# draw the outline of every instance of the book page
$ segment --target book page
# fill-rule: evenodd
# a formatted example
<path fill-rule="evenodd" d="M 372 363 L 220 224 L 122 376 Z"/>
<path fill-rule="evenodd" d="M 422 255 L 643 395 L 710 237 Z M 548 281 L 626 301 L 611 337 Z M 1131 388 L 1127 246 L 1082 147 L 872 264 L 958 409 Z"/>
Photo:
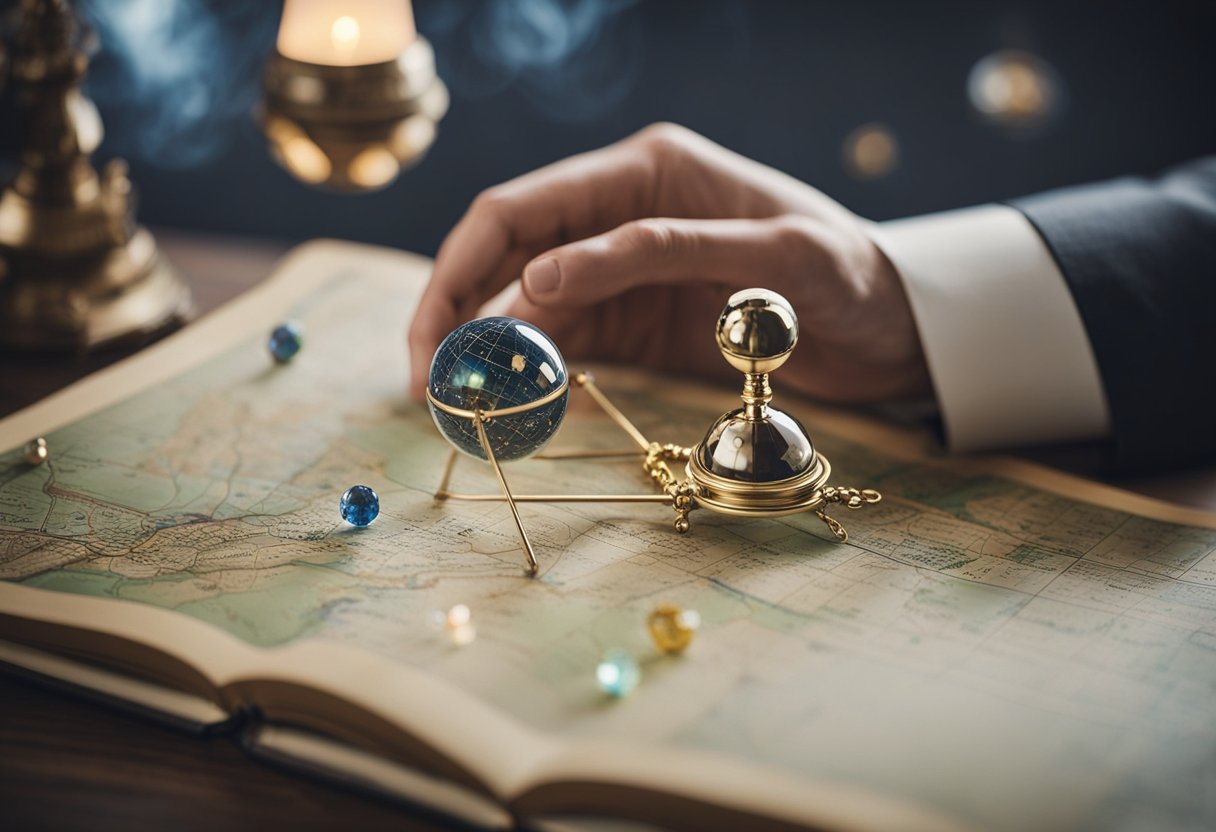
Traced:
<path fill-rule="evenodd" d="M 924 458 L 925 441 L 783 396 L 778 372 L 775 403 L 802 419 L 833 467 L 833 483 L 880 489 L 884 502 L 857 512 L 836 511 L 851 540 L 839 545 L 813 515 L 754 521 L 695 511 L 689 535 L 674 534 L 671 510 L 661 505 L 523 504 L 520 508 L 542 566 L 539 578 L 527 579 L 511 516 L 503 503 L 432 500 L 449 452 L 424 407 L 405 398 L 404 333 L 426 264 L 405 254 L 333 244 L 303 250 L 269 286 L 159 346 L 0 424 L 0 448 L 19 448 L 0 462 L 0 577 L 16 586 L 152 606 L 217 627 L 255 650 L 349 648 L 451 685 L 526 730 L 567 745 L 615 743 L 640 755 L 651 747 L 855 789 L 916 803 L 976 827 L 995 829 L 1212 825 L 1206 775 L 1216 763 L 1216 521 L 1202 512 L 1178 510 L 1017 463 Z M 604 369 L 599 384 L 650 439 L 692 445 L 720 412 L 737 406 L 736 394 Z M 531 459 L 504 466 L 517 493 L 649 493 L 637 458 L 588 462 Z M 647 639 L 645 616 L 662 600 L 698 610 L 704 623 L 688 654 L 661 657 Z M 629 439 L 577 393 L 553 450 L 629 448 Z M 630 698 L 611 701 L 596 688 L 594 667 L 607 648 L 629 649 L 640 661 L 644 681 Z M 356 482 L 379 492 L 382 514 L 368 529 L 351 529 L 338 518 L 338 496 Z M 305 347 L 290 365 L 276 366 L 264 348 L 269 329 L 289 317 L 304 325 Z M 471 607 L 478 638 L 461 648 L 428 625 L 430 615 L 460 602 Z M 494 494 L 497 483 L 484 463 L 461 457 L 451 487 Z M 46 434 L 53 460 L 33 469 L 18 462 L 20 443 Z M 525 773 L 498 772 L 499 790 L 524 789 Z M 706 343 L 687 348 L 716 350 L 708 321 Z"/>

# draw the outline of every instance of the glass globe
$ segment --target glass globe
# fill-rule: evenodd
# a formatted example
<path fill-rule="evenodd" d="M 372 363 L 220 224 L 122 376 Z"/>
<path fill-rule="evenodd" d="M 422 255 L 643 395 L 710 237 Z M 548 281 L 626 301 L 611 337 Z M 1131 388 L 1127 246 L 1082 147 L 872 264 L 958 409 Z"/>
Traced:
<path fill-rule="evenodd" d="M 565 362 L 553 341 L 543 331 L 521 320 L 509 317 L 490 317 L 470 321 L 450 333 L 439 346 L 431 364 L 428 383 L 430 395 L 443 404 L 466 411 L 491 411 L 536 403 L 560 389 L 564 391 L 551 400 L 516 414 L 494 417 L 484 426 L 495 457 L 502 462 L 522 458 L 538 452 L 555 434 L 565 414 L 568 400 L 568 377 Z M 428 402 L 433 419 L 444 437 L 463 453 L 486 460 L 474 419 L 449 413 Z"/>

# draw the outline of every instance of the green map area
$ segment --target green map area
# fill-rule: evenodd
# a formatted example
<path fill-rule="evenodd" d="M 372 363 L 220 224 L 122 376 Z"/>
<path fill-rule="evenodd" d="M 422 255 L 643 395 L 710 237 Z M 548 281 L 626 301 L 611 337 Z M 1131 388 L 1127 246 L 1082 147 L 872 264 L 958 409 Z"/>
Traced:
<path fill-rule="evenodd" d="M 263 345 L 273 319 L 231 351 L 48 436 L 50 464 L 26 467 L 16 451 L 0 459 L 0 578 L 46 589 L 151 604 L 205 621 L 267 649 L 309 638 L 348 643 L 449 679 L 536 728 L 570 736 L 600 736 L 710 749 L 919 800 L 983 828 L 1194 829 L 1216 827 L 1216 533 L 1149 520 L 947 465 L 912 463 L 809 428 L 840 484 L 879 488 L 884 502 L 857 512 L 836 511 L 851 539 L 838 545 L 813 515 L 755 522 L 694 511 L 690 535 L 674 534 L 671 509 L 659 505 L 529 504 L 521 508 L 540 561 L 540 578 L 529 580 L 506 505 L 432 499 L 449 451 L 422 406 L 405 399 L 403 332 L 413 300 L 388 274 L 341 274 L 291 312 L 305 330 L 305 347 L 291 364 L 276 366 Z M 656 383 L 602 373 L 599 383 L 650 438 L 692 445 L 718 413 Z M 533 459 L 505 467 L 518 493 L 648 493 L 639 459 L 583 462 Z M 696 609 L 704 622 L 692 649 L 682 658 L 661 657 L 647 639 L 645 616 L 661 600 Z M 551 450 L 629 448 L 628 438 L 575 392 L 574 407 Z M 594 667 L 607 648 L 629 649 L 642 664 L 643 682 L 632 698 L 610 702 L 595 688 Z M 357 482 L 376 489 L 382 515 L 367 529 L 348 528 L 338 517 L 338 497 Z M 459 648 L 428 623 L 433 612 L 460 603 L 472 608 L 478 639 Z M 486 464 L 462 456 L 451 486 L 460 492 L 493 493 L 496 484 Z M 717 412 L 736 406 L 724 391 Z"/>

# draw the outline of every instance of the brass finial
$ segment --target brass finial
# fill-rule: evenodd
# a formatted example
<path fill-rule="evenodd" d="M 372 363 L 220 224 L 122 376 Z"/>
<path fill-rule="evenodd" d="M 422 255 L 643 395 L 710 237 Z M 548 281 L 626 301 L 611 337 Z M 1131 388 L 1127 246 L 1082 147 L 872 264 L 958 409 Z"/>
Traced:
<path fill-rule="evenodd" d="M 726 361 L 745 375 L 742 397 L 745 418 L 749 421 L 762 421 L 767 413 L 766 407 L 772 396 L 768 375 L 782 366 L 788 358 L 797 342 L 798 332 L 797 318 L 786 298 L 770 290 L 754 288 L 738 292 L 730 297 L 717 322 L 716 335 L 718 346 Z"/>

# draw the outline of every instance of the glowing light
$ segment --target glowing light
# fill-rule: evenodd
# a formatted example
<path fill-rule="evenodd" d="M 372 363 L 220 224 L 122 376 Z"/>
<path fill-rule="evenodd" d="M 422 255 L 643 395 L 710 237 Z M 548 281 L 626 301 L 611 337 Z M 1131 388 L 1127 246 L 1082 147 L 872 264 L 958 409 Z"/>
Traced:
<path fill-rule="evenodd" d="M 967 82 L 967 93 L 972 106 L 984 117 L 996 123 L 1013 127 L 1037 126 L 1046 122 L 1059 111 L 1062 101 L 1062 85 L 1056 72 L 1046 61 L 1034 54 L 1016 50 L 1006 50 L 991 54 L 980 60 L 970 71 Z"/>
<path fill-rule="evenodd" d="M 899 164 L 899 146 L 894 134 L 884 125 L 875 123 L 861 126 L 847 136 L 843 144 L 843 155 L 846 167 L 856 179 L 874 179 L 889 175 Z"/>
<path fill-rule="evenodd" d="M 310 184 L 319 184 L 328 180 L 332 172 L 332 163 L 323 150 L 298 127 L 285 119 L 271 118 L 266 121 L 264 129 L 270 141 L 272 150 L 278 157 L 282 163 L 294 176 Z"/>
<path fill-rule="evenodd" d="M 373 64 L 397 59 L 416 38 L 411 5 L 407 0 L 344 0 L 327 4 L 316 0 L 285 0 L 277 42 L 278 51 L 286 57 L 307 63 L 342 66 Z"/>
<path fill-rule="evenodd" d="M 400 170 L 399 162 L 384 145 L 374 145 L 361 151 L 351 160 L 347 173 L 352 183 L 364 189 L 373 189 L 385 186 L 396 178 Z"/>
<path fill-rule="evenodd" d="M 336 53 L 346 59 L 352 58 L 357 49 L 360 36 L 360 27 L 358 22 L 355 18 L 345 15 L 336 19 L 333 23 L 330 30 L 330 38 Z"/>
<path fill-rule="evenodd" d="M 299 178 L 311 184 L 317 184 L 327 181 L 332 171 L 332 165 L 328 158 L 316 143 L 304 136 L 296 136 L 287 140 L 281 149 L 288 167 Z"/>

